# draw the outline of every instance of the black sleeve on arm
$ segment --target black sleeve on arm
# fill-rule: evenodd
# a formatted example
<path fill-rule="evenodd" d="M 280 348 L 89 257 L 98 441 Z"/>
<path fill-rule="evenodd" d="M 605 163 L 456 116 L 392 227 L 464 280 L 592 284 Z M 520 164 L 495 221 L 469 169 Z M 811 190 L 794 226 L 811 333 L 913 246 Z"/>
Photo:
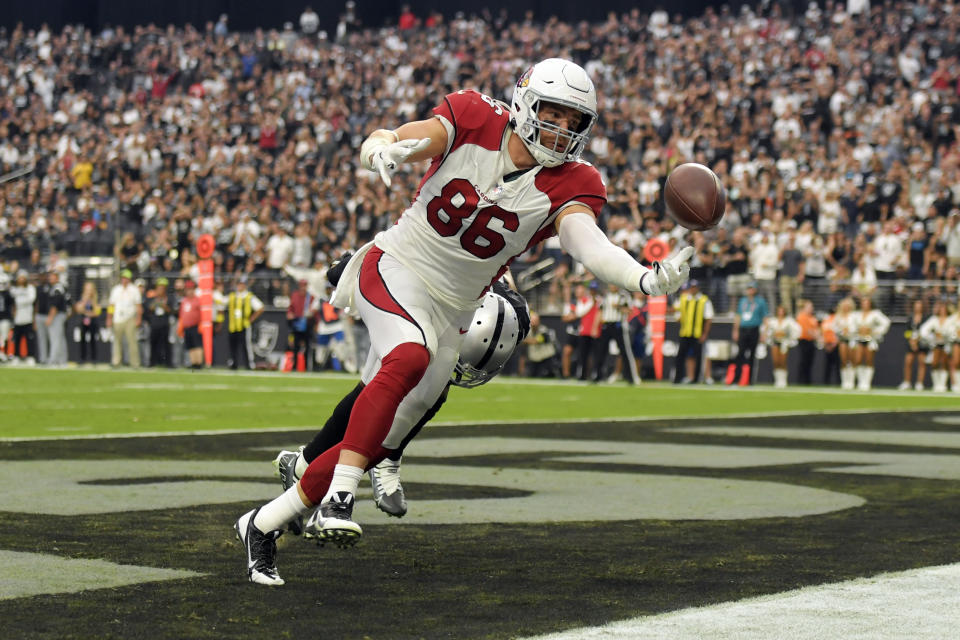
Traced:
<path fill-rule="evenodd" d="M 493 292 L 505 298 L 515 310 L 519 321 L 519 334 L 517 342 L 519 344 L 525 338 L 529 331 L 530 323 L 529 314 L 526 301 L 522 295 L 508 287 L 499 280 L 495 280 L 491 288 Z"/>

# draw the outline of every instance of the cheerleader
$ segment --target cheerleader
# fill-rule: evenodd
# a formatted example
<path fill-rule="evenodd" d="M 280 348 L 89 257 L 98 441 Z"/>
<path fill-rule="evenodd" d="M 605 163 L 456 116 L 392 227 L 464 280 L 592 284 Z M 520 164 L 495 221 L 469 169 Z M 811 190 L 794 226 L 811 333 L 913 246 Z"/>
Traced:
<path fill-rule="evenodd" d="M 840 364 L 841 389 L 852 390 L 855 386 L 855 368 L 856 344 L 854 332 L 854 304 L 852 298 L 844 298 L 838 305 L 833 322 L 833 328 L 838 339 L 838 349 Z"/>
<path fill-rule="evenodd" d="M 948 323 L 948 329 L 949 351 L 952 351 L 952 356 L 950 361 L 951 383 L 951 389 L 956 393 L 960 393 L 960 306 L 959 304 L 953 314 L 949 316 Z"/>
<path fill-rule="evenodd" d="M 934 314 L 920 327 L 921 339 L 932 349 L 932 367 L 931 376 L 934 392 L 943 392 L 947 391 L 948 373 L 948 366 L 950 358 L 950 337 L 949 333 L 951 322 L 946 303 L 938 300 L 934 305 Z"/>
<path fill-rule="evenodd" d="M 788 374 L 787 365 L 787 356 L 789 349 L 797 344 L 801 333 L 801 328 L 795 319 L 787 315 L 787 311 L 785 305 L 778 305 L 775 316 L 766 318 L 763 325 L 762 333 L 763 339 L 770 347 L 775 387 L 784 389 L 787 385 Z"/>
<path fill-rule="evenodd" d="M 853 320 L 854 338 L 856 342 L 856 352 L 855 359 L 857 367 L 858 389 L 867 391 L 871 388 L 874 371 L 874 356 L 879 344 L 890 327 L 890 320 L 880 311 L 872 308 L 872 300 L 865 295 L 861 300 L 861 309 L 853 313 Z"/>
<path fill-rule="evenodd" d="M 898 389 L 908 391 L 911 387 L 911 378 L 914 362 L 916 362 L 917 371 L 916 380 L 913 388 L 918 391 L 923 391 L 926 372 L 926 361 L 929 348 L 928 343 L 921 339 L 920 330 L 927 318 L 924 312 L 924 303 L 922 299 L 916 299 L 913 303 L 911 313 L 908 318 L 904 334 L 907 344 L 907 348 L 904 358 L 903 380 Z"/>

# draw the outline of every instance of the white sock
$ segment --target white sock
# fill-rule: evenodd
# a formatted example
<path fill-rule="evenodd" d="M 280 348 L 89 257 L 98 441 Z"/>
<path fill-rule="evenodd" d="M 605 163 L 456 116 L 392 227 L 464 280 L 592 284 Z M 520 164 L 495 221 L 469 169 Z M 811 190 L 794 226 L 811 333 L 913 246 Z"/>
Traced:
<path fill-rule="evenodd" d="M 328 490 L 321 503 L 327 502 L 334 493 L 344 491 L 352 494 L 356 493 L 358 485 L 364 473 L 364 469 L 344 464 L 337 464 Z"/>
<path fill-rule="evenodd" d="M 298 486 L 294 485 L 272 501 L 261 507 L 254 520 L 254 524 L 260 531 L 265 533 L 281 528 L 292 519 L 309 511 L 313 508 L 305 504 L 299 494 Z"/>
<path fill-rule="evenodd" d="M 295 466 L 295 474 L 299 480 L 303 476 L 309 464 L 305 459 L 302 450 L 298 454 L 297 460 Z"/>

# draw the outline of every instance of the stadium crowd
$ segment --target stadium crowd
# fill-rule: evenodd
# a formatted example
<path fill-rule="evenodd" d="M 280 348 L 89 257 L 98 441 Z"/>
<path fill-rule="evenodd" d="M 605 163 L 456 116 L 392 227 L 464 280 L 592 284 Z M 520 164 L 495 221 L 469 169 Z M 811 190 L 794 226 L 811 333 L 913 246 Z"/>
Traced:
<path fill-rule="evenodd" d="M 508 21 L 506 14 L 402 16 L 396 25 L 370 29 L 348 20 L 333 34 L 318 32 L 312 19 L 301 20 L 302 28 L 231 33 L 225 20 L 202 28 L 108 27 L 97 33 L 81 27 L 0 30 L 0 174 L 34 166 L 29 176 L 0 185 L 0 260 L 10 276 L 63 272 L 65 257 L 111 255 L 137 279 L 174 278 L 176 287 L 196 275 L 195 240 L 207 232 L 216 238 L 215 267 L 220 277 L 248 276 L 267 285 L 260 293 L 268 303 L 289 298 L 284 269 L 320 267 L 392 224 L 416 191 L 416 169 L 396 175 L 391 190 L 358 165 L 357 148 L 368 131 L 423 117 L 452 89 L 471 86 L 497 99 L 508 100 L 517 75 L 532 61 L 551 55 L 569 57 L 589 71 L 600 94 L 600 118 L 584 158 L 600 168 L 608 188 L 608 203 L 601 224 L 612 239 L 640 259 L 653 242 L 668 252 L 691 243 L 697 249 L 691 273 L 718 313 L 733 315 L 752 282 L 773 311 L 781 303 L 789 316 L 800 311 L 799 299 L 811 299 L 820 318 L 849 296 L 868 297 L 889 315 L 905 316 L 918 298 L 928 315 L 940 300 L 956 313 L 960 242 L 960 8 L 955 3 L 920 0 L 870 3 L 811 2 L 805 12 L 790 13 L 779 3 L 717 9 L 688 20 L 664 12 L 611 14 L 602 22 L 570 24 L 543 15 Z M 710 165 L 725 185 L 729 209 L 718 228 L 700 234 L 675 225 L 664 210 L 660 192 L 669 170 L 687 160 Z M 532 301 L 543 313 L 561 313 L 591 276 L 550 241 L 513 261 L 518 281 L 546 283 Z"/>

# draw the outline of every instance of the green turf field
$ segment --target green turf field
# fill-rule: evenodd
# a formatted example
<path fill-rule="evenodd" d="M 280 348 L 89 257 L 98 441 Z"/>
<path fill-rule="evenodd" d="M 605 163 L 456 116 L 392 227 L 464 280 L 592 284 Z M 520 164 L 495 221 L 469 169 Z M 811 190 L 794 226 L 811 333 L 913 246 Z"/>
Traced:
<path fill-rule="evenodd" d="M 279 539 L 279 571 L 288 584 L 272 589 L 248 583 L 244 550 L 234 538 L 232 525 L 241 514 L 277 496 L 281 489 L 270 462 L 279 450 L 307 442 L 355 378 L 344 376 L 85 370 L 2 369 L 0 375 L 0 623 L 4 638 L 54 640 L 77 639 L 289 638 L 511 640 L 567 630 L 562 640 L 605 637 L 740 640 L 846 638 L 942 640 L 960 627 L 953 589 L 940 578 L 937 600 L 893 588 L 862 619 L 851 601 L 822 599 L 791 609 L 797 627 L 780 628 L 777 614 L 730 618 L 718 611 L 705 621 L 707 631 L 660 633 L 586 631 L 613 623 L 729 603 L 801 588 L 814 592 L 834 583 L 849 598 L 845 581 L 943 565 L 960 577 L 960 396 L 882 390 L 845 394 L 833 389 L 786 389 L 562 384 L 500 379 L 476 390 L 454 390 L 436 422 L 447 426 L 425 429 L 405 453 L 402 475 L 411 511 L 400 521 L 376 510 L 364 479 L 354 514 L 365 534 L 355 549 L 339 550 L 286 534 Z"/>
<path fill-rule="evenodd" d="M 321 426 L 335 403 L 357 382 L 356 376 L 263 373 L 246 375 L 219 371 L 146 371 L 87 369 L 60 370 L 0 368 L 0 394 L 8 399 L 0 404 L 0 437 L 46 437 L 133 433 L 283 429 L 311 429 Z M 960 407 L 959 395 L 876 390 L 871 392 L 841 392 L 835 388 L 793 388 L 782 391 L 763 386 L 749 389 L 645 383 L 638 388 L 620 384 L 556 383 L 504 378 L 472 390 L 454 389 L 435 422 L 477 424 L 579 420 L 637 419 L 659 417 L 743 415 L 755 413 L 936 410 Z"/>

